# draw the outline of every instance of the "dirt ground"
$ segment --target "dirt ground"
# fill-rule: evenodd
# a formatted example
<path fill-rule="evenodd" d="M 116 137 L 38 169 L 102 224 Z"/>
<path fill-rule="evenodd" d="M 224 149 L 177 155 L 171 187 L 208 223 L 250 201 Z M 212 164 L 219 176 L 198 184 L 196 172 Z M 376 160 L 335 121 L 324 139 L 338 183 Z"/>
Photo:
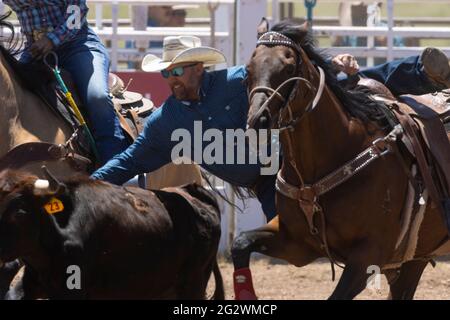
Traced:
<path fill-rule="evenodd" d="M 336 268 L 337 277 L 334 283 L 331 280 L 331 270 L 329 262 L 317 262 L 301 268 L 286 264 L 282 264 L 263 258 L 252 260 L 251 265 L 254 286 L 259 299 L 270 300 L 314 300 L 327 299 L 332 292 L 342 272 L 341 268 Z M 415 299 L 424 300 L 450 300 L 450 262 L 438 262 L 434 269 L 430 264 L 425 270 L 416 292 Z M 226 299 L 234 299 L 232 280 L 233 267 L 231 263 L 221 259 L 219 264 L 225 284 Z M 383 300 L 388 296 L 389 288 L 383 275 L 380 290 L 370 289 L 366 289 L 355 299 Z M 214 282 L 210 280 L 208 291 L 211 296 L 214 286 Z"/>

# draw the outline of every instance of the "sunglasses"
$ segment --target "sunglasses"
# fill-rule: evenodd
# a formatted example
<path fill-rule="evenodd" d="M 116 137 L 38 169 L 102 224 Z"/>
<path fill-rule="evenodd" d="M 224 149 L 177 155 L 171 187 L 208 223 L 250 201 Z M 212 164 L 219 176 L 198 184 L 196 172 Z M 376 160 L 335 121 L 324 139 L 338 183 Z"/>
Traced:
<path fill-rule="evenodd" d="M 171 75 L 176 77 L 183 76 L 184 72 L 184 69 L 190 67 L 197 65 L 199 63 L 195 63 L 193 64 L 182 66 L 176 67 L 171 70 L 162 70 L 161 73 L 164 78 L 169 78 Z"/>

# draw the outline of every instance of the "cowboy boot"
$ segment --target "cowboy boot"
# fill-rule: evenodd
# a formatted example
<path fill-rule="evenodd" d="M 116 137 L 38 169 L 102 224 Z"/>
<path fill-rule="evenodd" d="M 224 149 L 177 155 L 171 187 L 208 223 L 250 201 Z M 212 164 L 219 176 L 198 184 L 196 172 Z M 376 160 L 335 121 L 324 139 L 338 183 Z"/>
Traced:
<path fill-rule="evenodd" d="M 429 47 L 424 49 L 421 55 L 420 59 L 423 65 L 423 71 L 432 82 L 437 84 L 442 87 L 446 88 L 450 88 L 450 64 L 448 59 L 446 55 L 440 50 L 436 48 Z"/>

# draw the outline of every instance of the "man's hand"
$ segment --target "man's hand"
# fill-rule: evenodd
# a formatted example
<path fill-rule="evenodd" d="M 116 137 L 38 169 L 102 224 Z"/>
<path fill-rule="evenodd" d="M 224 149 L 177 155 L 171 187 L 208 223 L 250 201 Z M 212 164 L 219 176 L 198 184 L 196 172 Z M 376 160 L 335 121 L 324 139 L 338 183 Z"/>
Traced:
<path fill-rule="evenodd" d="M 336 69 L 345 73 L 348 75 L 352 75 L 356 74 L 359 70 L 359 66 L 354 56 L 353 56 L 349 54 L 342 54 L 335 56 L 332 60 L 332 64 Z"/>
<path fill-rule="evenodd" d="M 38 59 L 42 59 L 46 53 L 50 52 L 53 48 L 54 47 L 53 43 L 50 39 L 45 36 L 33 43 L 29 50 L 29 51 L 33 58 Z"/>

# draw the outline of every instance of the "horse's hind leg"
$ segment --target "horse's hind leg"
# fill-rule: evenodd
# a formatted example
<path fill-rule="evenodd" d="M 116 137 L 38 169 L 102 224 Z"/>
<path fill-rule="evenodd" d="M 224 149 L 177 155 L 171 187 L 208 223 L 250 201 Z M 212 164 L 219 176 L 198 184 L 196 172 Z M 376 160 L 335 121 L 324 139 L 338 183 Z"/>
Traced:
<path fill-rule="evenodd" d="M 413 299 L 415 293 L 420 279 L 429 261 L 409 261 L 402 265 L 399 271 L 399 275 L 396 277 L 394 277 L 390 282 L 388 277 L 390 287 L 390 291 L 389 298 L 393 300 L 409 300 Z"/>
<path fill-rule="evenodd" d="M 380 264 L 379 249 L 373 247 L 367 243 L 360 245 L 348 256 L 344 270 L 344 271 L 335 289 L 329 299 L 336 300 L 347 300 L 352 299 L 357 296 L 360 292 L 364 290 L 367 284 L 367 280 L 371 273 L 372 272 L 368 272 L 370 266 L 379 266 Z"/>

